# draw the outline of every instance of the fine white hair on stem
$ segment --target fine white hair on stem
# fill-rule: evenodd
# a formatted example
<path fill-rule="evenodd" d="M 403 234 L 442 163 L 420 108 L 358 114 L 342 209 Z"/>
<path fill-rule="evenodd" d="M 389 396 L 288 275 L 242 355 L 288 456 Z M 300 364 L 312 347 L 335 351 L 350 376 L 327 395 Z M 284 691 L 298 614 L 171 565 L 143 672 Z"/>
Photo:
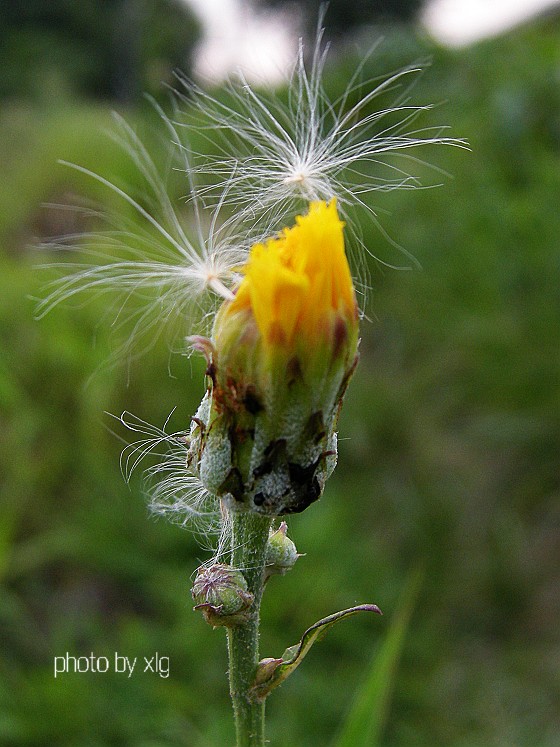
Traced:
<path fill-rule="evenodd" d="M 168 191 L 168 184 L 141 139 L 125 120 L 115 114 L 119 131 L 113 136 L 130 157 L 143 181 L 145 193 L 137 198 L 109 179 L 82 166 L 62 161 L 68 167 L 87 176 L 107 189 L 120 203 L 113 212 L 83 208 L 83 216 L 103 221 L 103 228 L 62 236 L 42 245 L 43 249 L 65 249 L 77 257 L 77 261 L 47 265 L 63 275 L 50 282 L 36 312 L 40 318 L 55 306 L 73 299 L 84 291 L 108 294 L 114 299 L 112 326 L 127 326 L 127 341 L 117 353 L 129 352 L 134 341 L 143 336 L 146 348 L 151 347 L 167 325 L 182 321 L 181 338 L 192 332 L 197 320 L 203 319 L 205 310 L 219 302 L 233 297 L 232 288 L 238 280 L 238 269 L 246 260 L 249 244 L 236 230 L 233 218 L 220 221 L 227 190 L 211 212 L 202 210 L 190 163 L 190 154 L 183 141 L 180 145 L 173 124 L 156 105 L 171 137 L 171 166 L 185 172 L 189 179 L 187 204 L 179 211 Z"/>
<path fill-rule="evenodd" d="M 213 537 L 218 537 L 215 557 L 223 555 L 226 550 L 224 546 L 227 529 L 227 518 L 221 509 L 219 500 L 208 492 L 187 466 L 187 431 L 169 433 L 166 431 L 172 412 L 161 429 L 128 412 L 123 412 L 118 419 L 125 428 L 139 437 L 127 444 L 121 453 L 121 471 L 127 484 L 136 470 L 142 467 L 145 487 L 153 515 L 163 516 L 182 526 L 187 526 L 207 543 Z M 146 466 L 146 461 L 153 462 Z"/>
<path fill-rule="evenodd" d="M 336 198 L 355 242 L 364 248 L 352 208 L 363 208 L 380 228 L 376 213 L 367 197 L 371 192 L 422 187 L 417 172 L 429 165 L 415 155 L 417 149 L 432 145 L 466 146 L 463 141 L 442 136 L 443 127 L 416 127 L 416 120 L 429 106 L 413 105 L 409 99 L 410 88 L 422 67 L 407 67 L 381 78 L 361 81 L 365 64 L 374 49 L 359 64 L 341 96 L 331 99 L 323 86 L 323 74 L 329 47 L 323 44 L 322 16 L 319 22 L 315 45 L 308 64 L 301 40 L 284 102 L 277 92 L 256 89 L 240 73 L 230 80 L 226 97 L 215 97 L 179 76 L 186 89 L 185 102 L 194 102 L 199 115 L 199 122 L 189 120 L 188 126 L 198 126 L 213 141 L 220 137 L 213 163 L 205 162 L 202 168 L 213 176 L 216 193 L 221 195 L 227 184 L 227 203 L 234 205 L 239 216 L 250 224 L 260 224 L 263 236 L 284 227 L 287 216 L 299 211 L 309 201 Z M 380 98 L 389 92 L 392 104 L 377 108 Z M 211 199 L 213 186 L 209 186 L 204 197 Z"/>

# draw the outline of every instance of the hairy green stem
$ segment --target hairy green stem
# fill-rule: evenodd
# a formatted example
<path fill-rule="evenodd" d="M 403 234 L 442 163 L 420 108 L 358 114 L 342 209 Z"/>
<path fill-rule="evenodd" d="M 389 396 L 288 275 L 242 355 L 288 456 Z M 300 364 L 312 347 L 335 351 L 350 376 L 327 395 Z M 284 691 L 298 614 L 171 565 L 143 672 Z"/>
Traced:
<path fill-rule="evenodd" d="M 269 518 L 248 512 L 234 512 L 232 519 L 232 565 L 243 572 L 250 592 L 254 595 L 254 601 L 250 609 L 247 621 L 228 630 L 229 675 L 230 689 L 234 712 L 237 738 L 237 747 L 265 747 L 264 711 L 264 702 L 259 702 L 249 696 L 259 658 L 258 646 L 259 634 L 259 612 L 264 583 L 264 569 L 266 548 L 271 522 Z"/>

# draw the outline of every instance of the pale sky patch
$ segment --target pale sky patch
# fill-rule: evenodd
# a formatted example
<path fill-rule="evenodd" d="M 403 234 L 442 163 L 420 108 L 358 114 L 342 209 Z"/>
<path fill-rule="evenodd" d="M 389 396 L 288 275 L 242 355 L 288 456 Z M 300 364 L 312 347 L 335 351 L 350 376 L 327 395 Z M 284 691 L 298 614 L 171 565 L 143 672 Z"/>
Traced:
<path fill-rule="evenodd" d="M 195 56 L 194 75 L 216 81 L 224 80 L 233 70 L 240 69 L 251 83 L 278 83 L 287 77 L 296 57 L 298 40 L 297 17 L 284 11 L 257 11 L 242 0 L 184 0 L 203 24 L 204 35 Z"/>
<path fill-rule="evenodd" d="M 543 11 L 560 6 L 560 0 L 431 0 L 423 14 L 423 23 L 434 36 L 444 43 L 454 46 L 467 45 L 479 39 L 495 35 L 529 19 Z"/>
<path fill-rule="evenodd" d="M 203 26 L 203 37 L 195 54 L 194 74 L 201 78 L 219 82 L 225 79 L 235 70 L 242 70 L 249 83 L 278 84 L 290 74 L 297 52 L 300 18 L 293 12 L 279 10 L 267 11 L 254 8 L 249 0 L 179 0 L 189 5 Z M 454 46 L 464 46 L 483 38 L 499 34 L 547 10 L 560 7 L 560 0 L 429 0 L 421 20 L 431 34 L 442 43 Z"/>

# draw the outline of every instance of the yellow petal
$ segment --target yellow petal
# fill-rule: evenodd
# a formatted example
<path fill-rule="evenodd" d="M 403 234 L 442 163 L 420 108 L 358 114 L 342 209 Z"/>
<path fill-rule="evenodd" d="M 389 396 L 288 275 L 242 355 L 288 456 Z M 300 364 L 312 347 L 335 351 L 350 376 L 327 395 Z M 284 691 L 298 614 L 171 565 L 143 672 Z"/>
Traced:
<path fill-rule="evenodd" d="M 232 312 L 243 308 L 251 310 L 265 344 L 291 346 L 296 335 L 302 335 L 310 345 L 331 329 L 333 312 L 344 319 L 356 320 L 356 305 L 353 284 L 344 248 L 343 223 L 338 216 L 334 198 L 330 203 L 314 202 L 306 215 L 296 217 L 296 226 L 286 229 L 277 237 L 254 246 L 244 271 L 245 275 L 230 308 Z"/>

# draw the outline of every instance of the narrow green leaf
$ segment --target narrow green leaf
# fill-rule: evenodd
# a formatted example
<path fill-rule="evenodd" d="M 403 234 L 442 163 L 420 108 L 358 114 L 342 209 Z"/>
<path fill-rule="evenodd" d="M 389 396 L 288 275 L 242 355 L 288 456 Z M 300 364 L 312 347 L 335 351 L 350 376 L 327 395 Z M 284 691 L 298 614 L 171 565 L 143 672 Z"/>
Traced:
<path fill-rule="evenodd" d="M 324 635 L 328 629 L 341 620 L 363 611 L 382 614 L 376 605 L 364 604 L 340 611 L 320 620 L 305 631 L 299 643 L 286 649 L 284 653 L 280 659 L 265 658 L 259 663 L 252 692 L 255 699 L 263 699 L 276 687 L 288 677 L 299 665 L 314 643 Z"/>
<path fill-rule="evenodd" d="M 394 616 L 386 639 L 381 649 L 373 659 L 368 677 L 357 693 L 349 715 L 332 747 L 377 747 L 388 710 L 399 658 L 402 651 L 408 626 L 423 579 L 423 570 L 418 570 L 412 573 L 404 593 L 400 608 Z"/>

